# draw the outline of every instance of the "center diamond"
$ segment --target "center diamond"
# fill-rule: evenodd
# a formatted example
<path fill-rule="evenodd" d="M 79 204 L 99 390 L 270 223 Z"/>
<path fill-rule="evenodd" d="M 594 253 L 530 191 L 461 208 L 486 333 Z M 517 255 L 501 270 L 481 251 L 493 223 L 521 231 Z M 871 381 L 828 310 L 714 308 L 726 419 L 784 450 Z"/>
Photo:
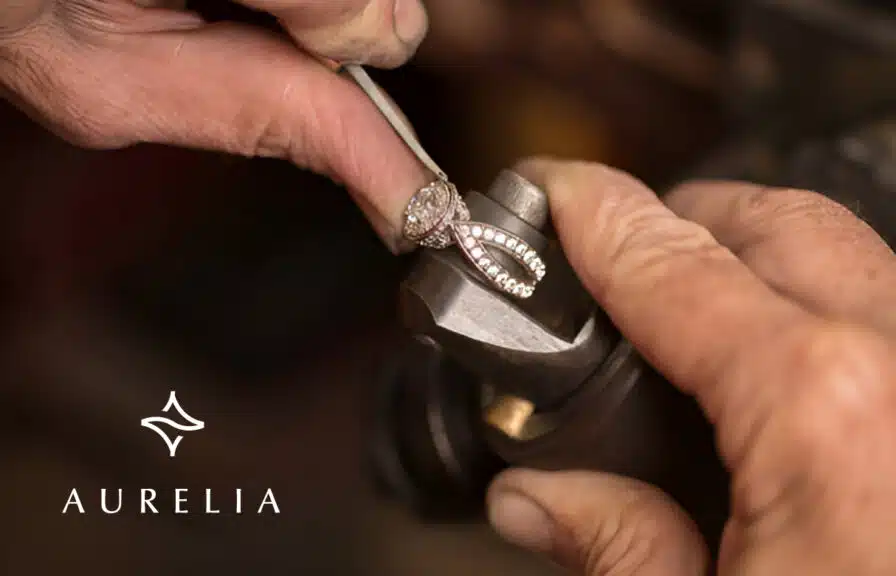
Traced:
<path fill-rule="evenodd" d="M 405 225 L 405 235 L 412 240 L 422 238 L 428 234 L 444 220 L 451 206 L 451 192 L 443 183 L 437 182 L 424 187 L 414 195 L 410 201 L 406 210 Z"/>

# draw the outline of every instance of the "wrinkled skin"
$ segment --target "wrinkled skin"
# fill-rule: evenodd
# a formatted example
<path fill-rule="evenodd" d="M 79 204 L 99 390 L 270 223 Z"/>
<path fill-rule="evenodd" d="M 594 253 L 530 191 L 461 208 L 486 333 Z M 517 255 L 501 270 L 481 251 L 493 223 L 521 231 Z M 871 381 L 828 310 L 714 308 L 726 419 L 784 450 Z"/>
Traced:
<path fill-rule="evenodd" d="M 729 181 L 685 184 L 662 200 L 631 176 L 597 165 L 533 159 L 519 169 L 548 191 L 560 239 L 581 279 L 627 337 L 675 385 L 696 397 L 716 429 L 720 451 L 733 476 L 733 512 L 724 532 L 719 570 L 720 576 L 869 575 L 896 574 L 896 550 L 891 546 L 896 514 L 896 346 L 896 256 L 872 229 L 839 205 L 813 192 L 764 188 Z M 491 523 L 509 540 L 547 555 L 577 573 L 592 576 L 694 576 L 708 574 L 706 549 L 693 525 L 678 506 L 655 488 L 626 479 L 588 472 L 547 473 L 515 469 L 496 479 L 489 493 Z"/>
<path fill-rule="evenodd" d="M 408 197 L 430 178 L 359 88 L 321 63 L 321 59 L 358 62 L 385 67 L 398 66 L 412 56 L 428 30 L 427 16 L 419 0 L 246 0 L 248 6 L 273 13 L 295 42 L 266 32 L 233 24 L 210 25 L 166 0 L 16 0 L 0 2 L 0 92 L 56 133 L 77 144 L 106 150 L 142 142 L 154 142 L 247 155 L 285 158 L 344 183 L 388 245 L 398 250 L 400 216 Z"/>
<path fill-rule="evenodd" d="M 574 269 L 623 333 L 673 384 L 696 397 L 715 426 L 722 454 L 733 475 L 733 513 L 724 534 L 719 571 L 722 576 L 896 575 L 891 531 L 896 519 L 896 256 L 872 230 L 836 203 L 807 191 L 765 189 L 738 183 L 696 183 L 683 186 L 662 200 L 632 177 L 597 165 L 532 159 L 518 170 L 549 193 L 558 232 Z M 276 15 L 295 42 L 239 25 L 209 25 L 165 0 L 14 0 L 0 4 L 0 88 L 5 96 L 61 136 L 82 145 L 108 149 L 145 141 L 286 159 L 344 182 L 386 243 L 398 252 L 400 215 L 410 195 L 430 178 L 360 90 L 320 62 L 319 57 L 391 67 L 409 59 L 427 31 L 426 15 L 416 0 L 248 0 L 247 5 Z M 697 576 L 708 571 L 706 549 L 689 518 L 667 497 L 652 487 L 626 479 L 590 472 L 547 473 L 514 469 L 497 478 L 489 493 L 489 516 L 499 534 L 587 576 Z"/>

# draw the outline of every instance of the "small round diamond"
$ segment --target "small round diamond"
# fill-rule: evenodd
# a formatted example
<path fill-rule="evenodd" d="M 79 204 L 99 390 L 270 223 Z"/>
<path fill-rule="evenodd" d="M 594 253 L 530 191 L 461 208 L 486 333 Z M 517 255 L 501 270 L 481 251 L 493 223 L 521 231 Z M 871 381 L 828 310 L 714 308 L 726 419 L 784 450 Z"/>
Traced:
<path fill-rule="evenodd" d="M 521 243 L 517 246 L 515 251 L 518 255 L 522 255 L 528 250 L 528 246 L 525 246 L 527 245 Z"/>
<path fill-rule="evenodd" d="M 504 244 L 506 237 L 506 235 L 502 233 L 497 233 L 494 238 L 494 241 L 499 244 Z"/>
<path fill-rule="evenodd" d="M 494 239 L 495 235 L 495 231 L 489 228 L 484 231 L 483 236 L 484 239 L 490 241 Z"/>
<path fill-rule="evenodd" d="M 467 237 L 464 242 L 464 245 L 468 248 L 473 248 L 476 244 L 476 243 L 475 239 L 471 237 Z"/>
<path fill-rule="evenodd" d="M 478 261 L 479 266 L 484 269 L 486 269 L 491 265 L 491 261 L 487 258 L 483 258 Z"/>
<path fill-rule="evenodd" d="M 487 273 L 490 277 L 496 277 L 500 270 L 497 266 L 492 266 L 488 268 Z"/>
<path fill-rule="evenodd" d="M 480 238 L 482 235 L 482 228 L 478 226 L 473 226 L 471 230 L 472 235 L 476 238 Z"/>
<path fill-rule="evenodd" d="M 503 273 L 498 274 L 495 280 L 497 283 L 503 285 L 509 277 L 509 275 L 505 272 L 501 272 Z"/>
<path fill-rule="evenodd" d="M 508 237 L 505 244 L 508 249 L 513 249 L 515 248 L 517 244 L 517 240 L 514 238 L 512 238 Z"/>
<path fill-rule="evenodd" d="M 484 251 L 480 248 L 475 248 L 471 251 L 471 255 L 474 259 L 478 259 L 480 258 L 484 255 Z"/>
<path fill-rule="evenodd" d="M 523 258 L 523 261 L 528 264 L 533 258 L 535 258 L 536 254 L 535 252 L 530 250 L 530 251 L 525 254 Z"/>

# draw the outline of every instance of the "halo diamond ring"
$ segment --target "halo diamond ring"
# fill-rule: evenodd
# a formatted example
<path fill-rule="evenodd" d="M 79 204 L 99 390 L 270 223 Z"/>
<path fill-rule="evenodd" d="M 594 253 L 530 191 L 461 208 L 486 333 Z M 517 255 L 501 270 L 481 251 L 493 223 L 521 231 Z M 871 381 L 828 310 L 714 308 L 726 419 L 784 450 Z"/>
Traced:
<path fill-rule="evenodd" d="M 531 297 L 537 285 L 546 275 L 546 267 L 539 254 L 520 237 L 499 227 L 470 220 L 470 212 L 455 186 L 446 180 L 436 180 L 420 189 L 411 199 L 405 211 L 403 233 L 406 238 L 425 248 L 441 249 L 457 246 L 470 264 L 494 287 L 510 295 L 523 299 Z M 525 272 L 526 279 L 516 276 L 501 264 L 490 249 L 494 249 L 507 255 Z"/>

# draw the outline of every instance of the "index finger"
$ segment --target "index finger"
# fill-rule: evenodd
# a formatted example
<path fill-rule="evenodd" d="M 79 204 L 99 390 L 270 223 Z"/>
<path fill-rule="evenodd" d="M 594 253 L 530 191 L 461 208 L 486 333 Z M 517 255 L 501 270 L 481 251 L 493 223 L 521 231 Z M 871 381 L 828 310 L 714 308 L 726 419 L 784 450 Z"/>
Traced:
<path fill-rule="evenodd" d="M 518 172 L 547 191 L 557 232 L 573 269 L 619 329 L 652 365 L 683 390 L 696 396 L 712 420 L 717 421 L 734 396 L 753 395 L 760 383 L 744 376 L 743 371 L 774 357 L 781 341 L 809 325 L 812 318 L 805 310 L 775 293 L 702 226 L 677 217 L 641 182 L 621 172 L 595 164 L 534 160 L 521 164 Z"/>

